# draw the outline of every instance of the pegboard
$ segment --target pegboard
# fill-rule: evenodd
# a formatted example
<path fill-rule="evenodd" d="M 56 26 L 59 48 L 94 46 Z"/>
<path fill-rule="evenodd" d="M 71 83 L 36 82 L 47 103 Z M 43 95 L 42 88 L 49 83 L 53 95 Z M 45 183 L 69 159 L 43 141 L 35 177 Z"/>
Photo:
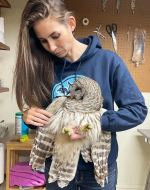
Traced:
<path fill-rule="evenodd" d="M 101 27 L 100 32 L 106 37 L 105 41 L 100 38 L 103 49 L 108 49 L 114 51 L 112 39 L 106 32 L 106 25 L 109 24 L 116 23 L 118 27 L 117 35 L 116 36 L 118 49 L 117 54 L 122 58 L 129 70 L 132 76 L 139 88 L 141 92 L 150 92 L 150 33 L 150 0 L 136 0 L 135 13 L 136 14 L 132 14 L 131 5 L 131 0 L 122 0 L 119 15 L 116 6 L 116 0 L 108 0 L 106 7 L 105 12 L 103 12 L 102 5 L 102 0 L 64 0 L 69 10 L 74 11 L 76 17 L 77 25 L 75 33 L 75 38 L 80 38 L 85 37 L 96 34 L 92 32 L 99 26 L 99 23 L 101 23 Z M 134 44 L 134 36 L 135 28 L 144 29 L 146 30 L 145 58 L 145 63 L 141 63 L 137 68 L 136 65 L 132 60 L 133 50 Z M 83 18 L 89 18 L 89 25 L 83 26 L 82 22 Z M 128 28 L 130 25 L 129 41 L 126 41 L 127 37 Z"/>

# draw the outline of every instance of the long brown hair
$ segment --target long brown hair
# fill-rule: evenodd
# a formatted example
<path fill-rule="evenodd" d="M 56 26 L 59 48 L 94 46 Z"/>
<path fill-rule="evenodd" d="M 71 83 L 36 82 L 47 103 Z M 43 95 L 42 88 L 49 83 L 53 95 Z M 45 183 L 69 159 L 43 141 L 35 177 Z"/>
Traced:
<path fill-rule="evenodd" d="M 13 87 L 15 87 L 16 98 L 19 109 L 23 112 L 24 106 L 25 104 L 29 107 L 33 106 L 41 108 L 44 103 L 48 101 L 51 96 L 51 92 L 54 75 L 53 61 L 51 59 L 51 54 L 44 49 L 40 42 L 37 38 L 34 32 L 33 27 L 37 21 L 46 19 L 50 16 L 56 18 L 59 23 L 67 24 L 70 16 L 74 16 L 73 12 L 69 12 L 62 0 L 29 0 L 26 5 L 23 11 L 22 15 L 20 28 L 18 40 L 18 47 L 17 60 L 14 74 Z"/>

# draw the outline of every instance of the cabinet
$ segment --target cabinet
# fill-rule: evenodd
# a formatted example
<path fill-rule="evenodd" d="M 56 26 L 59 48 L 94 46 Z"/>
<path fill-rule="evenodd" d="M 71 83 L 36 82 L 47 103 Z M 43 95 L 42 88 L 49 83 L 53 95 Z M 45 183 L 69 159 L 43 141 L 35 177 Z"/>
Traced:
<path fill-rule="evenodd" d="M 19 190 L 19 187 L 18 186 L 10 187 L 9 184 L 10 168 L 14 166 L 19 162 L 19 150 L 28 151 L 26 150 L 31 150 L 32 148 L 33 143 L 35 135 L 33 134 L 29 134 L 29 141 L 24 142 L 24 143 L 8 141 L 6 144 L 7 148 L 7 168 L 6 172 L 7 170 L 6 177 L 6 190 Z M 34 187 L 34 190 L 45 190 L 45 187 Z"/>
<path fill-rule="evenodd" d="M 7 8 L 11 8 L 11 6 L 7 0 L 0 0 L 0 8 L 2 7 Z M 9 47 L 1 42 L 0 43 L 0 50 L 10 50 L 10 47 Z M 9 91 L 9 88 L 0 88 L 0 93 Z M 0 10 L 0 17 L 1 15 L 1 9 Z"/>

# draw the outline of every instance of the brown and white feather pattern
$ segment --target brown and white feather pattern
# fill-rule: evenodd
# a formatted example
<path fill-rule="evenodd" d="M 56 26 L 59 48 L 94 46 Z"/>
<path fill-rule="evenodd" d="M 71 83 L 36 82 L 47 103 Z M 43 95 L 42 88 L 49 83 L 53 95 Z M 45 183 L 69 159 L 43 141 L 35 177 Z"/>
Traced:
<path fill-rule="evenodd" d="M 46 158 L 53 155 L 52 162 L 49 173 L 49 183 L 57 181 L 58 185 L 62 188 L 68 185 L 70 181 L 74 178 L 76 171 L 80 152 L 85 162 L 93 162 L 95 170 L 95 178 L 100 185 L 104 186 L 106 178 L 107 180 L 108 172 L 107 163 L 111 145 L 111 136 L 110 132 L 106 132 L 101 130 L 100 118 L 101 117 L 100 110 L 102 106 L 103 100 L 100 88 L 97 82 L 91 79 L 87 78 L 78 78 L 74 83 L 71 90 L 71 98 L 66 98 L 62 97 L 55 100 L 46 110 L 53 114 L 53 115 L 50 119 L 48 124 L 43 127 L 40 127 L 37 131 L 32 150 L 30 156 L 30 165 L 34 168 L 39 169 L 44 163 Z M 83 139 L 71 140 L 69 136 L 62 133 L 62 129 L 70 124 L 77 126 L 79 134 L 84 134 L 85 138 Z M 84 126 L 89 123 L 90 123 L 93 129 L 88 132 L 80 130 Z"/>
<path fill-rule="evenodd" d="M 32 151 L 31 149 L 30 158 L 30 165 L 32 165 L 32 168 L 36 168 L 37 170 L 41 168 L 44 165 L 45 161 L 46 158 L 51 156 L 52 154 L 53 156 L 54 139 L 54 135 L 49 132 L 49 125 L 45 125 L 44 127 L 39 127 L 36 132 L 34 141 Z M 66 97 L 62 97 L 57 99 L 48 106 L 46 110 L 48 110 L 50 113 L 55 115 L 56 113 L 63 104 L 64 102 L 67 98 Z"/>

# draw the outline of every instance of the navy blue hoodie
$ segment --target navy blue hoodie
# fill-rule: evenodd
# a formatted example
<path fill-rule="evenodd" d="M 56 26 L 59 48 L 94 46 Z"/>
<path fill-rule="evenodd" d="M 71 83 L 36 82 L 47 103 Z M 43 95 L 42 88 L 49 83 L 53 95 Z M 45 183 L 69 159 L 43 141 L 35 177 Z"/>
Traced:
<path fill-rule="evenodd" d="M 53 55 L 52 57 L 54 61 L 55 66 L 55 70 L 56 76 L 54 82 L 52 94 L 52 100 L 54 100 L 58 97 L 63 96 L 69 96 L 70 92 L 71 86 L 76 78 L 83 77 L 88 77 L 98 82 L 100 86 L 104 100 L 103 107 L 107 110 L 101 118 L 101 125 L 103 130 L 111 132 L 111 151 L 109 155 L 108 162 L 108 166 L 116 161 L 118 154 L 118 145 L 116 137 L 116 132 L 127 130 L 141 124 L 144 120 L 147 114 L 147 108 L 143 97 L 126 66 L 122 60 L 118 55 L 111 51 L 102 49 L 100 42 L 97 36 L 90 36 L 87 38 L 77 40 L 89 46 L 87 48 L 83 54 L 77 61 L 73 62 L 67 60 L 63 58 L 59 58 Z M 81 155 L 80 157 L 78 166 L 78 170 L 88 170 L 93 169 L 93 163 L 85 163 Z M 114 101 L 118 107 L 118 111 L 114 111 Z M 29 126 L 31 129 L 36 128 L 33 126 Z"/>

